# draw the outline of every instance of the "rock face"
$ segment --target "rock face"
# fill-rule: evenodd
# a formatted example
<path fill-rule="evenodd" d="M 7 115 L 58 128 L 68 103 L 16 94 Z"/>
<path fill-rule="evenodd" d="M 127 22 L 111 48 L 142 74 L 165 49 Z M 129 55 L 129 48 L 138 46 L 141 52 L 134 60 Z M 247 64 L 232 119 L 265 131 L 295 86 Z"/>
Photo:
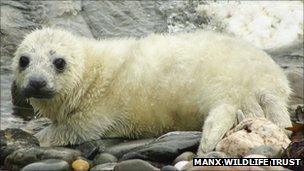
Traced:
<path fill-rule="evenodd" d="M 229 132 L 228 132 L 226 137 L 219 142 L 216 147 L 216 151 L 221 151 L 232 157 L 240 157 L 245 155 L 249 153 L 252 148 L 264 145 L 269 146 L 280 149 L 282 148 L 286 148 L 290 142 L 289 138 L 287 136 L 283 131 L 283 130 L 271 122 L 263 118 L 249 118 L 242 121 L 242 122 Z"/>
<path fill-rule="evenodd" d="M 20 129 L 7 129 L 5 130 L 1 130 L 0 133 L 0 140 L 1 144 L 0 149 L 0 161 L 1 161 L 0 165 L 3 165 L 5 158 L 11 153 L 16 150 L 20 148 L 30 147 L 34 147 L 39 146 L 39 143 L 37 139 L 32 135 Z"/>
<path fill-rule="evenodd" d="M 201 138 L 201 132 L 181 132 L 177 131 L 175 132 L 171 132 L 162 136 L 158 138 L 154 141 L 144 146 L 139 147 L 124 155 L 123 154 L 122 160 L 133 159 L 137 158 L 138 159 L 148 160 L 158 162 L 167 163 L 165 162 L 171 163 L 179 154 L 183 152 L 188 151 L 196 152 L 197 149 Z"/>
<path fill-rule="evenodd" d="M 28 164 L 45 159 L 58 159 L 63 160 L 69 163 L 70 163 L 76 159 L 77 157 L 81 156 L 81 152 L 71 149 L 59 147 L 46 148 L 42 147 L 29 147 L 25 148 L 21 148 L 15 151 L 8 156 L 7 157 L 5 161 L 5 168 L 9 169 L 10 170 L 18 170 Z"/>

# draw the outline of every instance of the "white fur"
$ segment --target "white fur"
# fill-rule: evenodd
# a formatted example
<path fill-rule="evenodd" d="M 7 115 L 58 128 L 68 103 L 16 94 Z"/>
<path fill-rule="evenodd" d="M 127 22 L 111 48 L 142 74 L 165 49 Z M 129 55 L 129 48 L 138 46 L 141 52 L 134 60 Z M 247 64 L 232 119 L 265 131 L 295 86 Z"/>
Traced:
<path fill-rule="evenodd" d="M 173 35 L 151 35 L 142 39 L 128 38 L 124 39 L 92 40 L 75 36 L 63 30 L 46 28 L 41 30 L 37 30 L 28 35 L 19 47 L 13 63 L 17 84 L 21 87 L 26 85 L 28 76 L 32 74 L 41 74 L 48 79 L 49 84 L 56 89 L 57 93 L 53 99 L 38 99 L 30 98 L 30 102 L 40 115 L 48 117 L 53 121 L 53 125 L 36 134 L 42 145 L 58 145 L 75 144 L 104 137 L 122 137 L 139 138 L 157 136 L 166 132 L 176 130 L 200 130 L 204 123 L 201 149 L 204 153 L 213 150 L 216 144 L 233 125 L 236 120 L 236 111 L 241 110 L 245 116 L 252 117 L 264 116 L 282 127 L 290 126 L 290 120 L 286 108 L 286 104 L 291 91 L 286 78 L 279 66 L 265 53 L 243 42 L 230 37 L 210 32 L 196 31 L 198 32 Z M 67 69 L 59 75 L 53 71 L 49 55 L 50 49 L 63 56 L 67 61 Z M 26 53 L 30 55 L 34 64 L 24 71 L 18 72 L 18 62 L 20 55 Z"/>

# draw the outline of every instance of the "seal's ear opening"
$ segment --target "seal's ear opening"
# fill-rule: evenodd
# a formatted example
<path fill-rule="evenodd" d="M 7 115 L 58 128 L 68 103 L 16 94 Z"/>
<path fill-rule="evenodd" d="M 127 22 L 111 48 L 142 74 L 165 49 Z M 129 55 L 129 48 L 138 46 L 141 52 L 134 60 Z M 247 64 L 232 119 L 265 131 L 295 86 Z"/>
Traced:
<path fill-rule="evenodd" d="M 25 120 L 29 120 L 33 118 L 34 116 L 34 112 L 33 108 L 29 103 L 29 102 L 22 94 L 17 86 L 15 81 L 13 81 L 11 85 L 11 92 L 13 108 L 13 115 L 15 115 L 24 119 Z"/>

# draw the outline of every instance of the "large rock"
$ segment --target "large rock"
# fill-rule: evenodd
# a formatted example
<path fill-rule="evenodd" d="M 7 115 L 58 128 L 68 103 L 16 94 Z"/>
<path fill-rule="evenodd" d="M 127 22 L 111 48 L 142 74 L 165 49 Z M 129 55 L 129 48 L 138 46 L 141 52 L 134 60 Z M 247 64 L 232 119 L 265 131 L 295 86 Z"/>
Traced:
<path fill-rule="evenodd" d="M 0 161 L 1 161 L 0 165 L 3 165 L 5 158 L 11 153 L 16 150 L 20 148 L 30 147 L 34 147 L 39 146 L 39 142 L 36 137 L 20 129 L 6 129 L 0 131 L 0 140 L 1 144 L 0 149 Z"/>
<path fill-rule="evenodd" d="M 221 151 L 232 157 L 241 157 L 249 153 L 252 148 L 258 147 L 263 145 L 270 146 L 278 149 L 282 148 L 286 148 L 290 142 L 288 137 L 281 128 L 274 124 L 270 121 L 263 118 L 248 118 L 242 121 L 242 122 L 229 132 L 228 132 L 226 137 L 219 142 L 216 147 L 216 151 Z"/>
<path fill-rule="evenodd" d="M 69 165 L 66 161 L 57 159 L 46 159 L 48 160 L 43 160 L 38 162 L 32 163 L 24 167 L 23 167 L 21 171 L 55 171 L 68 171 L 70 170 L 70 166 Z"/>
<path fill-rule="evenodd" d="M 45 159 L 58 159 L 63 160 L 69 163 L 73 162 L 77 157 L 81 156 L 81 152 L 76 150 L 60 147 L 28 147 L 26 148 L 21 148 L 13 152 L 8 156 L 7 157 L 5 161 L 5 168 L 9 169 L 10 170 L 18 170 L 23 167 L 31 163 L 39 161 Z"/>
<path fill-rule="evenodd" d="M 183 132 L 178 131 L 174 132 L 171 132 L 164 135 L 158 138 L 154 141 L 144 146 L 139 147 L 124 155 L 123 154 L 122 160 L 131 159 L 135 159 L 135 158 L 152 161 L 164 163 L 172 163 L 172 162 L 177 156 L 186 151 L 189 151 L 196 152 L 201 138 L 201 132 Z"/>
<path fill-rule="evenodd" d="M 146 145 L 150 143 L 156 139 L 143 139 L 141 140 L 133 140 L 120 143 L 116 145 L 114 145 L 105 149 L 105 152 L 109 153 L 117 157 L 118 158 L 120 158 L 125 154 L 136 148 Z"/>

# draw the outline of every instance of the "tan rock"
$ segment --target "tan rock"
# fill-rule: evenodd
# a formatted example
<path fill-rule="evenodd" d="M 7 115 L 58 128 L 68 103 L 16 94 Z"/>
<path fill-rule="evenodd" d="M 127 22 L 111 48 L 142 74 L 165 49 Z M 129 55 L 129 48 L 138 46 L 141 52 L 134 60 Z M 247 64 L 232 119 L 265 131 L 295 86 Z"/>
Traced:
<path fill-rule="evenodd" d="M 267 145 L 280 148 L 286 148 L 290 142 L 288 137 L 281 128 L 274 124 L 270 121 L 264 118 L 247 118 L 226 134 L 228 135 L 217 144 L 216 151 L 221 151 L 225 153 L 230 156 L 239 157 L 246 155 L 253 147 L 257 147 L 263 145 Z"/>

